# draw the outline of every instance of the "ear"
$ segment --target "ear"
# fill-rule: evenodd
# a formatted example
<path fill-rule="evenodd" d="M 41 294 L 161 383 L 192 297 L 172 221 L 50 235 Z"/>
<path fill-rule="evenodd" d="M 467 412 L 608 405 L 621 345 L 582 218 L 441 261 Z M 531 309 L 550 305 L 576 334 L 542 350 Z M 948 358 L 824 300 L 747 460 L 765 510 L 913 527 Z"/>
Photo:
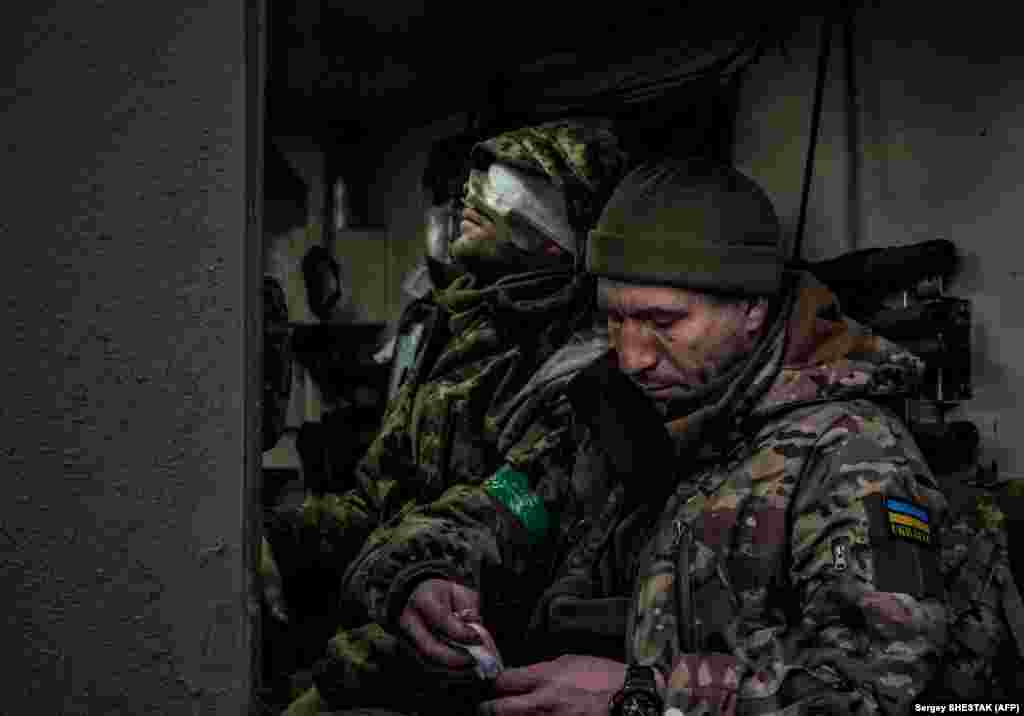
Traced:
<path fill-rule="evenodd" d="M 768 301 L 762 298 L 750 303 L 748 306 L 744 326 L 748 336 L 752 337 L 757 335 L 764 326 L 767 315 L 768 305 Z"/>

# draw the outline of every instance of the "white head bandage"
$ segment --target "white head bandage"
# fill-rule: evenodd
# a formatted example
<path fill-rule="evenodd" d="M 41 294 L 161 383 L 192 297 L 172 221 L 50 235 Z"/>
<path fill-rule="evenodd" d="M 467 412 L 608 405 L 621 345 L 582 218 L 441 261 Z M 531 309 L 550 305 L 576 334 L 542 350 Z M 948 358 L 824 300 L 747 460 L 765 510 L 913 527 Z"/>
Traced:
<path fill-rule="evenodd" d="M 498 224 L 499 232 L 506 230 L 510 240 L 523 250 L 532 253 L 540 250 L 545 240 L 550 239 L 574 256 L 577 252 L 575 233 L 569 222 L 566 202 L 562 191 L 547 179 L 496 161 L 486 171 L 472 170 L 467 184 L 466 205 L 481 211 Z"/>

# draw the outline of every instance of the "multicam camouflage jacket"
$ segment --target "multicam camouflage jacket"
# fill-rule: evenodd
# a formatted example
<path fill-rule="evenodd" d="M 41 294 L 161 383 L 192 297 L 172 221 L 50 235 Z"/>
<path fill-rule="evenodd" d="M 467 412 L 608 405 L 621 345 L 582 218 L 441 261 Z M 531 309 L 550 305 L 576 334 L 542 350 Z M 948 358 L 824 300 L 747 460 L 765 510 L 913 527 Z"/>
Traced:
<path fill-rule="evenodd" d="M 678 477 L 678 488 L 666 503 L 626 511 L 627 497 L 645 476 L 615 477 L 600 436 L 577 420 L 570 428 L 577 450 L 572 467 L 547 471 L 510 460 L 484 484 L 455 486 L 433 503 L 410 511 L 401 524 L 375 534 L 346 574 L 346 588 L 380 624 L 394 625 L 414 584 L 430 575 L 457 580 L 481 590 L 485 623 L 499 627 L 511 616 L 502 607 L 516 597 L 534 603 L 531 627 L 513 664 L 578 652 L 656 666 L 665 678 L 664 704 L 692 713 L 878 713 L 904 713 L 933 674 L 945 641 L 945 611 L 935 535 L 946 504 L 906 426 L 878 401 L 899 394 L 919 375 L 921 363 L 892 343 L 864 333 L 838 315 L 826 289 L 806 279 L 786 327 L 747 394 L 759 397 L 735 418 L 736 433 L 686 464 L 664 465 Z M 564 401 L 554 411 L 570 410 Z"/>

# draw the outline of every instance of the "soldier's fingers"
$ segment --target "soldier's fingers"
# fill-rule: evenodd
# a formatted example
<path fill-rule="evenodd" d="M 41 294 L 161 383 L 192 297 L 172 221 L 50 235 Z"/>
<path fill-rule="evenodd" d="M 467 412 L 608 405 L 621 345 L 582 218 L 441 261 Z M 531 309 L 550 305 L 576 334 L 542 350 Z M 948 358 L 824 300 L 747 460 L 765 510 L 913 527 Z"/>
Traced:
<path fill-rule="evenodd" d="M 532 692 L 527 694 L 509 696 L 483 702 L 478 706 L 478 713 L 482 716 L 532 716 L 536 714 L 546 712 L 547 701 L 542 692 Z"/>
<path fill-rule="evenodd" d="M 480 600 L 479 595 L 476 591 L 458 583 L 448 582 L 452 608 L 456 612 L 460 612 L 479 617 Z"/>
<path fill-rule="evenodd" d="M 454 618 L 446 620 L 451 629 L 446 630 L 451 637 L 459 641 L 467 641 L 471 643 L 480 643 L 481 639 L 477 630 L 467 627 L 467 623 L 480 623 L 480 598 L 478 592 L 460 584 L 450 583 L 450 592 L 451 608 Z M 469 631 L 473 631 L 470 637 Z"/>
<path fill-rule="evenodd" d="M 544 662 L 525 667 L 506 669 L 496 677 L 494 684 L 495 692 L 501 695 L 523 694 L 538 690 L 547 680 L 549 675 Z"/>
<path fill-rule="evenodd" d="M 457 603 L 453 595 L 442 588 L 449 585 L 441 585 L 437 589 L 425 590 L 419 594 L 413 604 L 415 610 L 428 629 L 438 633 L 443 634 L 456 641 L 475 644 L 480 642 L 480 638 L 476 631 L 467 625 L 456 613 L 464 607 Z"/>
<path fill-rule="evenodd" d="M 456 641 L 471 644 L 480 644 L 482 640 L 479 633 L 454 614 L 449 614 L 442 617 L 434 624 L 437 631 Z"/>
<path fill-rule="evenodd" d="M 476 622 L 468 625 L 477 635 L 479 638 L 479 643 L 486 649 L 493 653 L 498 654 L 498 649 L 497 644 L 487 628 L 483 624 Z"/>
<path fill-rule="evenodd" d="M 464 669 L 468 667 L 474 662 L 468 654 L 452 648 L 439 641 L 415 611 L 407 610 L 400 619 L 400 625 L 405 631 L 423 657 L 433 663 L 454 670 Z"/>

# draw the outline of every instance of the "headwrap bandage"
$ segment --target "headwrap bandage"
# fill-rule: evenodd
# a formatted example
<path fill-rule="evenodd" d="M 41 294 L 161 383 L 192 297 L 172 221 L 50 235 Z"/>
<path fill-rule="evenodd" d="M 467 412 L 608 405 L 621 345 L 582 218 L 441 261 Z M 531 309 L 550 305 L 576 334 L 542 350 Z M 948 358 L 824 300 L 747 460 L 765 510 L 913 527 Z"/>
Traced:
<path fill-rule="evenodd" d="M 609 119 L 589 117 L 565 119 L 508 131 L 477 144 L 472 153 L 474 165 L 481 170 L 495 163 L 522 170 L 532 176 L 546 177 L 559 192 L 566 207 L 566 220 L 577 241 L 585 240 L 587 231 L 591 229 L 606 201 L 628 168 L 628 156 L 622 148 Z"/>
<path fill-rule="evenodd" d="M 500 241 L 508 241 L 527 253 L 539 253 L 548 239 L 573 255 L 577 254 L 575 234 L 569 222 L 566 203 L 562 192 L 546 178 L 496 161 L 485 171 L 473 170 L 467 183 L 465 201 L 466 205 L 484 215 L 494 223 Z"/>

